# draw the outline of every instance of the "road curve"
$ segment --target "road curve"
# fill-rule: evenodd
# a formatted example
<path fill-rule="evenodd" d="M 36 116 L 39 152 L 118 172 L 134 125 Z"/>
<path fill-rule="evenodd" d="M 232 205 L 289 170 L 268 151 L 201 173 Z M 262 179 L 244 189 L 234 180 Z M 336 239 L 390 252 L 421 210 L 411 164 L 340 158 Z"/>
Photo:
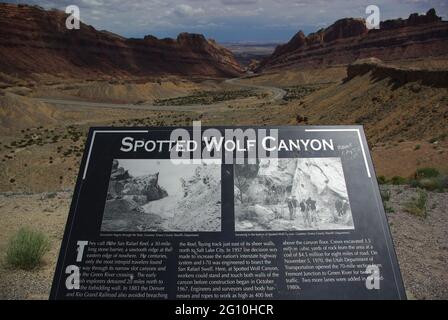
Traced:
<path fill-rule="evenodd" d="M 57 106 L 71 106 L 87 108 L 110 108 L 125 109 L 163 111 L 193 111 L 206 108 L 209 109 L 219 107 L 223 107 L 229 105 L 229 101 L 219 102 L 214 104 L 204 105 L 162 105 L 140 104 L 131 104 L 127 103 L 123 104 L 95 102 L 76 100 L 48 98 L 35 98 L 35 100 Z M 267 91 L 271 93 L 271 96 L 269 102 L 278 102 L 284 97 L 286 93 L 283 89 L 275 87 L 249 84 L 241 82 L 244 77 L 242 78 L 235 78 L 224 80 L 225 83 L 244 88 Z"/>
<path fill-rule="evenodd" d="M 282 100 L 285 95 L 286 95 L 286 91 L 280 88 L 271 86 L 256 85 L 252 84 L 242 83 L 240 80 L 250 78 L 248 77 L 240 77 L 238 78 L 234 78 L 225 80 L 226 83 L 252 89 L 270 91 L 272 95 L 270 102 L 276 102 Z"/>

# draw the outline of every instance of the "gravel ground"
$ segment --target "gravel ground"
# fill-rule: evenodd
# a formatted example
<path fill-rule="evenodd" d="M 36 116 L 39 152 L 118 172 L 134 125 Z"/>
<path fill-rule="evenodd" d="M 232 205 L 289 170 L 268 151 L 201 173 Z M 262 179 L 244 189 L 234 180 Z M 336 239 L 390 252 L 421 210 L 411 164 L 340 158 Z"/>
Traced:
<path fill-rule="evenodd" d="M 421 218 L 404 211 L 404 204 L 418 196 L 418 190 L 404 186 L 381 186 L 382 190 L 390 190 L 390 200 L 386 202 L 386 206 L 392 207 L 394 211 L 387 214 L 397 254 L 405 285 L 409 298 L 424 299 L 448 299 L 448 280 L 446 276 L 448 263 L 448 193 L 438 193 L 428 192 L 428 197 L 426 207 L 428 214 L 426 218 Z"/>
<path fill-rule="evenodd" d="M 36 194 L 0 194 L 0 299 L 48 299 L 50 289 L 57 257 L 65 226 L 72 194 L 71 192 L 63 191 L 64 192 Z M 21 226 L 25 226 L 42 231 L 48 236 L 51 242 L 51 246 L 50 250 L 44 257 L 42 265 L 36 270 L 32 271 L 14 270 L 5 264 L 5 252 L 10 238 Z"/>
<path fill-rule="evenodd" d="M 62 238 L 71 199 L 71 191 L 63 191 L 55 193 L 31 194 L 0 194 L 0 299 L 47 299 L 50 289 L 58 252 Z M 409 299 L 448 299 L 448 279 L 445 275 L 447 271 L 448 255 L 448 193 L 438 193 L 428 192 L 427 208 L 428 216 L 424 219 L 403 211 L 404 204 L 418 194 L 418 190 L 402 186 L 381 186 L 382 190 L 390 191 L 390 200 L 385 203 L 386 207 L 393 208 L 393 212 L 387 213 L 407 293 Z M 22 226 L 30 226 L 46 233 L 50 238 L 52 244 L 50 252 L 45 255 L 43 263 L 37 270 L 31 271 L 14 270 L 5 265 L 4 260 L 5 251 L 9 238 Z"/>

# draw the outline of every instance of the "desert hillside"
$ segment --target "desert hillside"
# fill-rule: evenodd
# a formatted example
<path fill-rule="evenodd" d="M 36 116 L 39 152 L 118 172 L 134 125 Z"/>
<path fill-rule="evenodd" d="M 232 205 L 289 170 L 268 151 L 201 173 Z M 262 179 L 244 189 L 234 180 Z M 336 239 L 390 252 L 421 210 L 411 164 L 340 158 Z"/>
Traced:
<path fill-rule="evenodd" d="M 425 15 L 411 14 L 408 19 L 400 19 L 383 21 L 380 25 L 380 29 L 368 30 L 363 19 L 345 18 L 337 21 L 328 27 L 306 36 L 301 30 L 286 44 L 278 46 L 271 56 L 262 61 L 256 70 L 259 72 L 276 69 L 282 69 L 294 66 L 309 67 L 313 66 L 318 67 L 342 64 L 348 64 L 362 58 L 374 57 L 389 61 L 416 58 L 424 56 L 442 56 L 448 54 L 448 22 L 438 17 L 434 9 L 430 9 Z"/>
<path fill-rule="evenodd" d="M 35 101 L 26 97 L 7 92 L 4 94 L 0 94 L 0 133 L 10 133 L 30 127 L 37 127 L 41 125 L 54 125 L 57 121 L 55 117 L 57 110 L 53 107 L 44 103 Z"/>
<path fill-rule="evenodd" d="M 387 66 L 377 61 L 367 60 L 358 62 L 348 67 L 348 76 L 342 81 L 315 92 L 304 99 L 297 108 L 298 113 L 309 118 L 310 123 L 329 124 L 363 124 L 372 144 L 386 141 L 403 139 L 408 140 L 436 138 L 446 132 L 446 124 L 448 120 L 448 98 L 446 92 L 448 71 L 433 71 L 421 69 L 409 69 Z"/>
<path fill-rule="evenodd" d="M 307 36 L 300 32 L 260 63 L 256 73 L 244 72 L 230 51 L 198 34 L 181 33 L 176 39 L 160 39 L 150 36 L 139 39 L 129 39 L 82 24 L 80 31 L 65 30 L 65 13 L 54 10 L 47 11 L 35 6 L 0 3 L 0 175 L 0 259 L 4 257 L 9 240 L 22 225 L 43 231 L 51 239 L 51 249 L 38 269 L 30 271 L 14 270 L 0 262 L 0 299 L 46 299 L 82 156 L 86 149 L 87 132 L 91 126 L 162 127 L 190 126 L 196 119 L 209 126 L 228 125 L 262 126 L 267 125 L 319 125 L 358 124 L 364 125 L 378 180 L 390 184 L 381 186 L 384 200 L 409 298 L 448 298 L 446 271 L 448 259 L 446 226 L 448 222 L 447 174 L 448 170 L 448 22 L 442 21 L 432 9 L 424 15 L 413 14 L 407 19 L 383 21 L 380 30 L 367 31 L 363 21 L 351 18 L 339 20 L 329 27 Z M 210 212 L 220 212 L 220 181 L 208 166 L 199 170 L 182 184 L 187 188 L 174 199 L 155 187 L 160 199 L 151 202 L 139 187 L 119 196 L 132 197 L 132 202 L 114 198 L 109 199 L 112 216 L 122 206 L 147 213 L 151 223 L 168 230 L 193 229 L 198 225 L 207 230 L 219 230 L 220 217 L 203 219 L 193 213 L 198 206 Z M 302 175 L 285 166 L 280 180 L 261 168 L 260 181 L 269 181 L 278 190 L 283 190 L 294 174 Z M 152 173 L 143 177 L 122 176 L 111 180 L 120 185 L 131 181 L 143 186 L 153 185 L 157 178 Z M 252 47 L 249 55 L 238 50 L 239 59 L 255 69 L 258 64 L 249 58 L 262 52 L 264 57 L 266 48 Z M 438 175 L 425 180 L 427 191 L 415 171 L 423 168 Z M 251 198 L 271 198 L 271 189 L 254 188 Z M 345 198 L 339 186 L 332 182 L 328 197 Z M 242 217 L 241 228 L 253 229 L 266 224 L 262 221 L 256 224 Z M 259 210 L 274 210 L 278 203 L 272 203 L 264 209 L 251 205 L 247 212 L 256 216 Z M 417 201 L 423 191 L 426 198 L 421 208 Z M 168 210 L 174 214 L 168 218 L 158 214 Z M 301 189 L 296 185 L 290 188 L 300 195 Z M 148 222 L 135 219 L 139 228 Z M 124 173 L 116 167 L 119 176 Z"/>
<path fill-rule="evenodd" d="M 182 33 L 175 39 L 159 39 L 149 35 L 141 39 L 128 39 L 106 31 L 99 31 L 91 26 L 81 23 L 80 30 L 68 30 L 65 26 L 66 15 L 63 11 L 53 10 L 47 11 L 37 6 L 20 5 L 0 3 L 0 61 L 0 69 L 2 73 L 29 77 L 35 74 L 48 74 L 64 78 L 98 78 L 106 76 L 122 77 L 175 74 L 188 76 L 195 75 L 224 77 L 239 75 L 242 70 L 230 51 L 218 45 L 215 41 L 206 39 L 203 35 L 197 34 Z"/>

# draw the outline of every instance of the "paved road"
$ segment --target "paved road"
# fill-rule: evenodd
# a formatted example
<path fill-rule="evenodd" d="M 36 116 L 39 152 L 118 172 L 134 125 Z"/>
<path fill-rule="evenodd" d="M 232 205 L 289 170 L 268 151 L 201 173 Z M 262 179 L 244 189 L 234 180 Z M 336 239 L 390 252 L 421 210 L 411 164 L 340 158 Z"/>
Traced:
<path fill-rule="evenodd" d="M 241 80 L 246 78 L 247 77 L 243 77 L 241 78 L 234 78 L 226 80 L 225 81 L 226 83 L 239 86 L 242 87 L 254 89 L 267 91 L 271 92 L 271 96 L 270 102 L 276 102 L 282 100 L 286 93 L 286 91 L 280 88 L 271 86 L 266 86 L 250 84 L 245 83 L 241 82 Z"/>
<path fill-rule="evenodd" d="M 128 104 L 106 103 L 92 102 L 86 101 L 62 99 L 48 98 L 35 98 L 36 100 L 57 106 L 71 106 L 89 108 L 107 108 L 132 109 L 162 111 L 193 111 L 203 109 L 205 108 L 210 109 L 214 108 L 225 107 L 229 105 L 229 101 L 219 102 L 214 104 L 204 105 L 163 105 L 163 106 L 147 104 Z M 276 102 L 281 100 L 286 93 L 284 90 L 279 88 L 270 86 L 254 85 L 241 82 L 241 78 L 234 78 L 232 79 L 225 80 L 225 83 L 240 87 L 247 88 L 269 92 L 271 97 L 268 102 Z"/>

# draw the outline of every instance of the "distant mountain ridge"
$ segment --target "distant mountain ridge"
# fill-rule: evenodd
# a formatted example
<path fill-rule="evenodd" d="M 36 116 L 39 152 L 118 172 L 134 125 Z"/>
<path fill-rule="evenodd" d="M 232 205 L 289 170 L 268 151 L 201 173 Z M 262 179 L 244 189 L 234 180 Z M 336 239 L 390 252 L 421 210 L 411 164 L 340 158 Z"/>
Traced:
<path fill-rule="evenodd" d="M 343 64 L 348 64 L 362 58 L 374 57 L 387 61 L 402 59 L 444 55 L 448 55 L 448 22 L 438 17 L 434 9 L 430 9 L 425 15 L 411 14 L 408 19 L 395 19 L 381 22 L 380 29 L 368 30 L 363 19 L 350 18 L 340 19 L 327 28 L 318 31 L 307 36 L 300 30 L 288 43 L 278 46 L 272 55 L 263 60 L 255 71 L 263 71 L 294 66 L 306 66 L 310 67 Z"/>
<path fill-rule="evenodd" d="M 100 31 L 82 22 L 79 30 L 68 30 L 65 26 L 66 14 L 58 10 L 45 10 L 37 6 L 0 3 L 0 68 L 1 72 L 23 76 L 27 76 L 34 73 L 87 78 L 95 78 L 103 76 L 138 76 L 167 75 L 226 77 L 239 75 L 242 70 L 230 51 L 199 34 L 182 33 L 175 39 L 158 39 L 152 36 L 147 36 L 142 39 L 128 39 L 106 31 Z"/>

